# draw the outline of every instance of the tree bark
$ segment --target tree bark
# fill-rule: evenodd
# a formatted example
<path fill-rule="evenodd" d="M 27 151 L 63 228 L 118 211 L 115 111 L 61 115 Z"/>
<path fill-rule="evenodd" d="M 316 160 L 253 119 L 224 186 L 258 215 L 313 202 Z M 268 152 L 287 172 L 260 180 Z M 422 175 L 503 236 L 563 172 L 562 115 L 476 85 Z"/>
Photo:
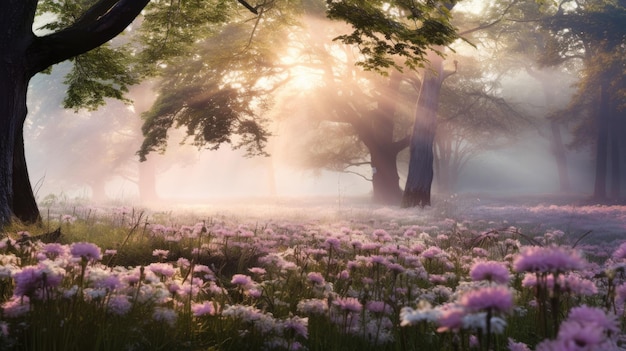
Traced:
<path fill-rule="evenodd" d="M 406 139 L 394 142 L 394 134 L 396 107 L 396 97 L 400 88 L 402 77 L 399 72 L 394 71 L 391 74 L 388 86 L 383 91 L 378 100 L 378 108 L 374 111 L 372 116 L 368 134 L 363 140 L 370 154 L 370 159 L 372 171 L 373 201 L 378 203 L 387 204 L 397 204 L 401 201 L 402 191 L 399 184 L 399 178 L 397 164 L 397 159 L 398 153 L 408 145 Z"/>
<path fill-rule="evenodd" d="M 399 184 L 399 178 L 397 164 L 397 152 L 391 149 L 390 146 L 379 145 L 377 149 L 369 148 L 372 168 L 373 199 L 375 203 L 390 204 L 398 204 L 401 198 L 402 194 Z"/>
<path fill-rule="evenodd" d="M 37 204 L 28 173 L 24 147 L 23 128 L 18 128 L 20 129 L 16 134 L 15 146 L 13 158 L 13 185 L 12 187 L 14 196 L 12 210 L 14 215 L 22 222 L 28 224 L 37 224 L 41 222 L 41 216 Z"/>
<path fill-rule="evenodd" d="M 428 54 L 429 66 L 425 71 L 415 113 L 415 118 L 410 145 L 410 155 L 409 170 L 401 206 L 405 208 L 418 206 L 423 207 L 431 204 L 431 188 L 434 174 L 433 169 L 433 146 L 437 123 L 437 115 L 443 72 L 443 59 L 436 52 L 432 51 Z"/>
<path fill-rule="evenodd" d="M 611 122 L 610 135 L 610 147 L 611 169 L 611 183 L 610 194 L 611 198 L 617 200 L 621 198 L 621 164 L 620 151 L 621 147 L 620 142 L 620 136 L 623 135 L 623 128 L 617 108 L 612 103 L 611 109 L 610 124 Z"/>
<path fill-rule="evenodd" d="M 602 80 L 600 88 L 600 94 L 598 114 L 599 114 L 597 120 L 598 122 L 596 142 L 596 161 L 595 174 L 594 191 L 593 195 L 596 200 L 606 200 L 606 184 L 608 160 L 608 141 L 610 112 L 609 79 L 605 77 Z"/>

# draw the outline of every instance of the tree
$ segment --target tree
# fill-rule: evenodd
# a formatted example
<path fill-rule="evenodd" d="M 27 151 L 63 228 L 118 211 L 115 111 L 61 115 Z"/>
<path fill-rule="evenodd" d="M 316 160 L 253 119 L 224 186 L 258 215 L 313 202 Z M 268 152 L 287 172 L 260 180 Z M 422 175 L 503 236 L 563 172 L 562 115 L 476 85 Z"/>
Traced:
<path fill-rule="evenodd" d="M 578 90 L 568 108 L 556 114 L 555 118 L 563 117 L 579 119 L 574 132 L 574 145 L 583 145 L 591 142 L 595 147 L 596 157 L 595 178 L 593 196 L 600 201 L 607 198 L 607 179 L 611 177 L 611 197 L 618 199 L 621 195 L 621 169 L 623 158 L 620 153 L 622 146 L 621 136 L 624 132 L 623 113 L 626 102 L 626 79 L 623 74 L 626 32 L 623 22 L 626 18 L 626 8 L 623 2 L 599 1 L 564 1 L 559 4 L 546 10 L 546 15 L 541 20 L 541 26 L 552 35 L 543 59 L 544 64 L 553 65 L 570 60 L 579 60 L 583 63 L 582 78 L 577 85 Z"/>
<path fill-rule="evenodd" d="M 154 1 L 143 17 L 142 28 L 146 28 L 142 51 L 131 45 L 122 47 L 126 54 L 119 55 L 118 48 L 91 51 L 92 56 L 78 56 L 104 45 L 127 28 L 148 4 L 149 0 L 101 0 L 94 3 L 81 1 L 18 1 L 12 0 L 0 5 L 1 15 L 0 53 L 5 63 L 0 71 L 0 80 L 3 86 L 0 90 L 0 110 L 3 116 L 0 144 L 0 224 L 7 224 L 14 215 L 25 221 L 38 221 L 39 214 L 28 178 L 23 141 L 23 126 L 26 116 L 26 96 L 29 80 L 36 74 L 59 62 L 74 58 L 73 63 L 78 69 L 67 76 L 72 90 L 68 96 L 68 104 L 101 105 L 106 98 L 122 98 L 127 86 L 144 76 L 155 73 L 186 53 L 196 43 L 198 36 L 208 33 L 197 27 L 208 22 L 229 22 L 228 10 L 232 8 L 232 2 L 227 0 L 177 2 L 174 6 L 168 1 Z M 384 49 L 408 57 L 407 64 L 415 66 L 422 62 L 424 49 L 431 44 L 442 44 L 455 33 L 439 16 L 433 16 L 430 12 L 435 6 L 429 2 L 417 7 L 402 6 L 402 10 L 409 10 L 408 25 L 402 24 L 400 31 L 395 25 L 398 21 L 380 21 L 377 25 L 384 25 L 390 29 L 379 28 L 386 32 L 390 41 L 398 38 L 412 40 L 412 44 L 389 45 L 388 41 L 376 39 L 378 34 L 368 35 L 368 41 L 374 41 L 374 46 L 366 45 L 372 49 L 381 44 Z M 98 71 L 89 65 L 99 61 L 94 57 L 108 57 L 101 61 L 100 70 L 112 61 L 123 62 L 129 55 L 153 64 L 136 71 L 137 76 L 127 76 L 122 73 L 113 78 L 88 74 Z M 45 26 L 47 33 L 36 36 L 32 29 L 37 10 L 53 13 L 55 20 Z M 262 15 L 278 3 L 273 1 L 250 7 L 245 0 L 238 0 L 250 10 L 258 14 L 259 23 Z M 390 61 L 384 59 L 374 51 L 377 63 L 388 67 Z M 329 15 L 338 16 L 334 12 L 336 1 L 329 4 Z M 351 4 L 352 8 L 370 8 L 367 4 Z M 372 1 L 371 8 L 384 6 L 383 2 Z M 359 39 L 354 36 L 345 36 L 349 40 Z"/>
<path fill-rule="evenodd" d="M 55 64 L 89 51 L 107 42 L 125 29 L 148 3 L 148 0 L 102 0 L 97 2 L 85 12 L 70 26 L 49 34 L 37 36 L 33 33 L 33 25 L 38 3 L 34 0 L 11 0 L 0 3 L 0 53 L 3 63 L 0 69 L 0 124 L 2 125 L 0 139 L 0 224 L 4 225 L 10 221 L 13 213 L 19 213 L 21 218 L 30 221 L 36 220 L 39 216 L 29 180 L 24 153 L 23 126 L 27 114 L 26 101 L 29 80 L 36 74 Z"/>
<path fill-rule="evenodd" d="M 276 106 L 284 111 L 278 114 L 297 116 L 297 130 L 291 129 L 298 137 L 289 141 L 299 152 L 289 162 L 302 168 L 316 170 L 325 169 L 356 174 L 372 182 L 373 200 L 378 203 L 397 204 L 401 196 L 397 163 L 397 154 L 408 146 L 407 126 L 404 122 L 407 115 L 401 106 L 411 102 L 407 99 L 406 78 L 396 71 L 387 76 L 363 70 L 355 64 L 352 44 L 332 43 L 330 39 L 345 30 L 318 16 L 309 16 L 303 20 L 303 27 L 294 39 L 298 44 L 297 56 L 301 66 L 311 70 L 307 77 L 316 84 L 303 91 L 287 92 L 286 103 Z"/>
<path fill-rule="evenodd" d="M 484 69 L 488 64 L 481 60 L 451 53 L 451 58 L 458 63 L 458 70 L 446 80 L 442 87 L 434 147 L 434 159 L 437 190 L 441 193 L 453 192 L 463 168 L 472 159 L 484 151 L 497 149 L 508 145 L 515 141 L 520 130 L 530 124 L 527 114 L 523 112 L 518 103 L 500 94 L 502 87 L 501 76 L 492 77 L 492 71 Z"/>
<path fill-rule="evenodd" d="M 351 104 L 349 99 L 356 90 L 349 92 L 345 89 L 345 79 L 336 77 L 333 72 L 336 68 L 317 58 L 299 65 L 323 71 L 325 85 L 329 94 L 323 105 L 330 106 L 329 110 L 320 113 L 322 119 L 349 124 L 356 134 L 369 150 L 371 167 L 376 170 L 373 179 L 375 199 L 384 202 L 397 202 L 400 194 L 399 179 L 395 160 L 398 152 L 404 148 L 408 139 L 395 140 L 393 134 L 394 103 L 383 94 L 376 101 L 366 101 L 361 104 Z M 204 94 L 213 100 L 199 99 L 213 106 L 228 107 L 228 111 L 221 111 L 229 118 L 207 119 L 213 107 L 201 106 L 199 110 L 187 102 L 178 107 L 174 107 L 178 101 L 186 101 L 183 96 L 194 95 L 172 87 L 183 87 L 182 80 L 189 82 L 199 81 L 204 86 L 208 81 L 201 78 L 203 69 L 198 68 L 189 70 L 190 74 L 170 75 L 181 81 L 167 81 L 166 86 L 170 93 L 163 94 L 162 101 L 166 104 L 148 114 L 145 127 L 146 137 L 146 148 L 142 148 L 142 153 L 166 145 L 160 142 L 166 140 L 167 130 L 173 127 L 187 127 L 190 136 L 194 135 L 194 142 L 201 146 L 217 147 L 224 141 L 198 132 L 204 122 L 208 125 L 230 121 L 219 127 L 232 128 L 242 117 L 248 121 L 256 120 L 252 116 L 255 111 L 250 110 L 250 102 L 262 95 L 254 92 L 256 81 L 262 77 L 258 74 L 273 74 L 262 69 L 254 71 L 257 65 L 235 63 L 235 67 L 214 62 L 206 66 L 206 70 L 214 73 L 216 69 L 224 75 L 233 70 L 237 72 L 237 79 L 251 79 L 250 84 L 242 83 L 230 95 Z M 404 64 L 414 68 L 424 59 L 421 54 L 431 39 L 435 42 L 441 42 L 438 24 L 441 18 L 430 18 L 426 19 L 426 30 L 413 31 L 412 25 L 405 25 L 405 30 L 387 34 L 393 37 L 411 38 L 415 42 L 410 45 L 403 44 L 392 48 L 393 53 L 406 57 Z M 349 9 L 367 9 L 383 6 L 382 2 L 372 1 L 352 4 L 335 12 L 340 4 L 336 2 L 328 3 L 330 16 L 340 18 L 342 11 Z M 387 67 L 400 67 L 393 60 L 378 56 L 372 58 L 365 55 L 360 65 L 368 69 L 383 69 Z M 253 151 L 261 149 L 266 137 L 262 124 L 253 123 L 249 139 L 242 139 L 248 145 L 254 146 Z M 262 57 L 264 53 L 257 47 L 267 36 L 257 32 L 266 30 L 262 27 L 254 27 L 255 37 L 244 53 L 234 58 L 236 62 L 253 53 Z M 321 52 L 325 50 L 329 39 L 324 36 L 322 45 L 318 42 L 306 47 L 303 54 L 332 56 Z M 304 7 L 304 12 L 318 16 L 325 11 L 321 3 L 310 1 Z M 226 86 L 223 78 L 217 78 L 212 87 L 200 88 L 194 84 L 194 90 L 215 91 L 217 86 Z M 346 43 L 351 46 L 357 43 L 354 35 L 339 36 Z M 383 44 L 382 40 L 376 43 L 361 45 L 361 48 L 370 47 L 370 52 L 375 52 L 374 46 Z M 377 25 L 390 27 L 387 31 L 397 31 L 393 28 L 394 22 L 381 22 Z M 416 8 L 414 13 L 408 17 L 413 21 L 418 21 L 421 15 Z M 399 81 L 392 79 L 389 85 L 392 91 Z M 378 38 L 375 34 L 359 44 L 365 43 Z M 228 41 L 237 43 L 242 39 L 232 38 Z M 181 94 L 176 98 L 166 98 L 174 94 Z M 431 5 L 423 5 L 424 10 Z M 273 81 L 266 77 L 263 81 Z M 269 20 L 262 23 L 274 23 Z M 323 48 L 315 53 L 316 48 Z M 372 110 L 371 105 L 378 106 Z M 429 35 L 438 36 L 432 39 Z M 282 36 L 291 38 L 286 34 Z"/>
<path fill-rule="evenodd" d="M 415 115 L 415 121 L 410 143 L 410 156 L 409 171 L 402 201 L 403 207 L 430 205 L 430 191 L 433 178 L 433 145 L 436 128 L 436 118 L 439 90 L 444 77 L 442 67 L 442 48 L 458 38 L 455 30 L 450 21 L 450 11 L 454 6 L 454 2 L 427 2 L 377 1 L 369 3 L 365 6 L 360 2 L 344 1 L 329 2 L 329 17 L 346 21 L 354 27 L 354 31 L 349 35 L 343 35 L 338 38 L 345 43 L 358 45 L 365 58 L 360 64 L 367 69 L 382 70 L 392 67 L 399 69 L 403 68 L 391 57 L 398 56 L 404 59 L 403 66 L 413 69 L 424 68 L 424 62 L 428 62 L 427 70 L 423 77 Z"/>

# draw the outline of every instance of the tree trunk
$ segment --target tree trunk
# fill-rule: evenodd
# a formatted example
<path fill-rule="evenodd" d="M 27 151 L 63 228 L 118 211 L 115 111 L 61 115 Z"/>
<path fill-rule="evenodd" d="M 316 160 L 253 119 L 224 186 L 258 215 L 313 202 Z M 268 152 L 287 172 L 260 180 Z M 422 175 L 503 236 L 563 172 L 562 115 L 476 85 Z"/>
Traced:
<path fill-rule="evenodd" d="M 5 1 L 0 7 L 0 149 L 0 227 L 8 223 L 12 218 L 16 204 L 22 216 L 22 208 L 26 213 L 34 197 L 30 188 L 25 163 L 23 155 L 23 144 L 22 127 L 27 113 L 26 100 L 28 84 L 30 77 L 25 64 L 25 51 L 34 36 L 32 32 L 32 21 L 28 21 L 34 14 L 37 1 Z M 30 190 L 25 194 L 20 194 L 20 198 L 16 199 L 14 195 L 15 188 L 21 189 L 25 186 L 24 181 L 25 179 Z M 16 144 L 21 154 L 15 154 Z M 14 167 L 16 163 L 18 167 L 14 178 Z M 15 177 L 18 182 L 14 184 Z"/>
<path fill-rule="evenodd" d="M 608 145 L 609 123 L 610 115 L 609 80 L 605 78 L 601 81 L 600 92 L 600 97 L 597 121 L 598 121 L 596 144 L 596 162 L 595 173 L 594 198 L 598 200 L 606 200 L 606 185 L 608 158 Z"/>
<path fill-rule="evenodd" d="M 610 146 L 611 168 L 611 190 L 610 194 L 612 199 L 620 199 L 621 195 L 621 168 L 620 147 L 621 149 L 620 141 L 620 137 L 623 133 L 622 124 L 619 118 L 619 113 L 616 107 L 612 103 L 611 109 Z"/>
<path fill-rule="evenodd" d="M 391 150 L 391 144 L 387 145 L 380 145 L 376 148 L 369 147 L 372 169 L 373 198 L 375 202 L 380 203 L 397 205 L 401 199 L 402 193 L 399 184 L 399 180 L 397 164 L 397 156 L 398 152 Z"/>
<path fill-rule="evenodd" d="M 400 202 L 402 193 L 399 183 L 399 178 L 397 164 L 397 156 L 400 151 L 406 147 L 406 142 L 400 141 L 394 143 L 394 132 L 396 108 L 396 97 L 400 88 L 402 77 L 400 73 L 394 71 L 391 74 L 388 86 L 383 91 L 380 95 L 377 108 L 374 112 L 369 128 L 368 137 L 364 138 L 364 142 L 367 147 L 370 154 L 370 159 L 372 170 L 373 200 L 378 203 L 396 205 Z"/>
<path fill-rule="evenodd" d="M 452 136 L 446 124 L 440 124 L 437 129 L 437 133 L 434 146 L 434 174 L 436 175 L 435 182 L 437 191 L 441 193 L 448 194 L 452 192 L 455 184 L 453 180 L 454 176 L 452 141 Z"/>
<path fill-rule="evenodd" d="M 410 153 L 409 170 L 402 200 L 402 207 L 423 207 L 431 204 L 431 189 L 433 178 L 433 146 L 436 129 L 436 123 L 440 92 L 443 75 L 443 59 L 432 50 L 428 56 L 430 67 L 425 71 L 415 113 L 415 118 L 410 145 Z"/>
<path fill-rule="evenodd" d="M 565 147 L 562 140 L 559 123 L 551 119 L 550 123 L 552 139 L 551 140 L 552 151 L 555 158 L 556 163 L 558 172 L 559 179 L 559 183 L 560 191 L 564 193 L 571 191 L 571 185 L 568 172 L 566 158 L 566 152 Z"/>
<path fill-rule="evenodd" d="M 13 158 L 13 175 L 12 173 L 13 182 L 12 187 L 14 196 L 12 209 L 13 213 L 21 222 L 29 224 L 36 224 L 41 222 L 41 218 L 40 214 L 28 174 L 24 148 L 23 129 L 21 123 L 15 137 L 15 146 Z"/>

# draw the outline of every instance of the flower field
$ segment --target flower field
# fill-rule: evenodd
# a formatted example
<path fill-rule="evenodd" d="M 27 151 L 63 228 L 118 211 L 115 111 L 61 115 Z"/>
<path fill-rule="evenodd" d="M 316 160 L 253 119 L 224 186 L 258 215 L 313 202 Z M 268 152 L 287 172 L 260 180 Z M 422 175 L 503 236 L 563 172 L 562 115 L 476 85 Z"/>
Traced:
<path fill-rule="evenodd" d="M 287 210 L 280 207 L 238 207 L 227 210 L 146 211 L 127 208 L 93 208 L 77 206 L 51 209 L 41 228 L 9 228 L 0 241 L 0 350 L 513 350 L 625 350 L 626 246 L 624 206 L 515 205 L 509 206 L 443 201 L 428 210 L 359 207 L 346 204 Z M 37 235 L 60 227 L 62 235 L 55 243 Z"/>

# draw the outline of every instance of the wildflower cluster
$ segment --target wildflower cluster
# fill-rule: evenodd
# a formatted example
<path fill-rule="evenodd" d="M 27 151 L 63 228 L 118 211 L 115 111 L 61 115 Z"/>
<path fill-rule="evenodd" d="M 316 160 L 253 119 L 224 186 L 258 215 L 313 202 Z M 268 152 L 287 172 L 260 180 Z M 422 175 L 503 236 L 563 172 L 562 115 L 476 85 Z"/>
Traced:
<path fill-rule="evenodd" d="M 331 224 L 272 222 L 262 228 L 224 221 L 183 226 L 145 225 L 145 232 L 135 238 L 139 247 L 146 247 L 145 261 L 138 265 L 122 265 L 125 246 L 106 247 L 83 241 L 65 244 L 18 241 L 9 236 L 0 242 L 0 350 L 45 349 L 51 345 L 59 349 L 155 349 L 173 346 L 185 349 L 292 350 L 319 349 L 403 349 L 447 350 L 620 350 L 626 298 L 626 243 L 619 247 L 603 262 L 588 263 L 583 252 L 564 244 L 556 245 L 552 239 L 566 240 L 556 231 L 545 232 L 544 245 L 522 245 L 518 228 L 479 231 L 468 229 L 479 224 L 446 220 L 426 225 L 400 225 L 394 222 L 371 224 L 354 222 Z M 126 214 L 116 214 L 117 223 L 133 222 Z M 65 225 L 81 225 L 80 217 Z"/>

